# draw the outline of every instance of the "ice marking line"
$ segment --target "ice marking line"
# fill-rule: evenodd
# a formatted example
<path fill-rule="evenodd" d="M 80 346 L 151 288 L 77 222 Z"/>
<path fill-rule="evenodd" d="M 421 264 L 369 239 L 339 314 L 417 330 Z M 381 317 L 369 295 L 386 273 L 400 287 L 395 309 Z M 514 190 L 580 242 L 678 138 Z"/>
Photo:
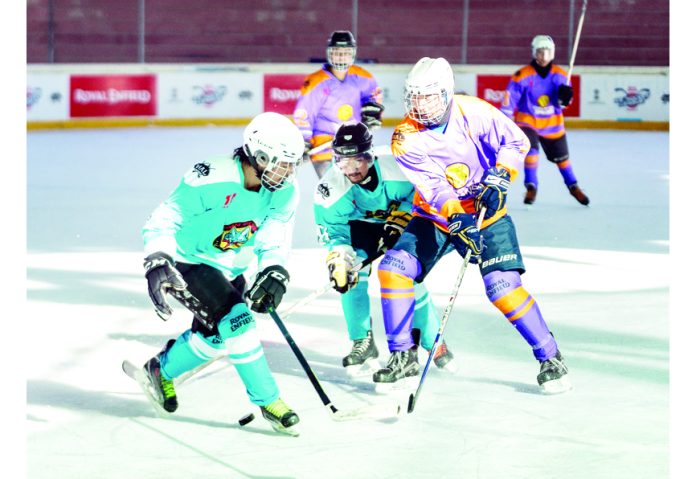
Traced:
<path fill-rule="evenodd" d="M 135 418 L 128 418 L 133 422 L 141 426 L 167 438 L 178 444 L 187 448 L 210 460 L 239 473 L 248 478 L 253 479 L 254 476 L 249 475 L 238 469 L 208 454 L 203 451 L 180 440 L 162 431 L 148 425 Z"/>

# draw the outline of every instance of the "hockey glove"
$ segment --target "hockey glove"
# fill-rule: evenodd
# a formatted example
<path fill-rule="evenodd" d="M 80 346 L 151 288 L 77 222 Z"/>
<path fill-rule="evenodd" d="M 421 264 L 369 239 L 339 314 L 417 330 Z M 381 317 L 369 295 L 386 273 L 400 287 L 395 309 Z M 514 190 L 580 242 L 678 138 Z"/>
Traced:
<path fill-rule="evenodd" d="M 448 229 L 451 240 L 459 254 L 464 258 L 468 250 L 471 250 L 470 262 L 478 263 L 480 255 L 483 250 L 483 240 L 477 227 L 475 217 L 466 213 L 456 213 L 448 218 Z"/>
<path fill-rule="evenodd" d="M 488 219 L 504 208 L 506 201 L 507 193 L 510 186 L 510 174 L 506 169 L 502 168 L 494 167 L 485 172 L 479 185 L 479 192 L 475 199 L 475 207 L 479 212 L 482 207 L 486 207 L 485 219 Z"/>
<path fill-rule="evenodd" d="M 341 249 L 336 249 L 327 255 L 326 262 L 329 272 L 329 276 L 335 290 L 342 294 L 345 293 L 357 284 L 358 280 L 358 273 L 353 271 L 355 256 L 353 250 Z"/>
<path fill-rule="evenodd" d="M 570 103 L 573 98 L 573 90 L 571 86 L 567 85 L 560 85 L 558 88 L 558 93 L 559 105 L 562 107 L 567 107 Z"/>
<path fill-rule="evenodd" d="M 366 125 L 370 130 L 378 128 L 382 125 L 382 113 L 384 109 L 384 106 L 378 103 L 374 102 L 367 102 L 362 106 L 361 111 L 361 122 Z"/>
<path fill-rule="evenodd" d="M 257 274 L 255 281 L 251 288 L 246 294 L 252 303 L 250 307 L 252 311 L 260 313 L 267 313 L 269 307 L 277 308 L 281 301 L 286 291 L 289 280 L 289 274 L 287 270 L 279 265 L 272 265 Z"/>
<path fill-rule="evenodd" d="M 303 162 L 310 162 L 311 160 L 309 153 L 312 148 L 312 144 L 309 140 L 305 140 L 304 143 Z"/>
<path fill-rule="evenodd" d="M 173 312 L 166 299 L 167 292 L 182 292 L 186 291 L 187 285 L 179 271 L 175 268 L 173 259 L 165 253 L 161 252 L 155 252 L 145 258 L 144 266 L 145 270 L 145 276 L 148 282 L 148 290 L 150 298 L 155 307 L 155 311 L 162 320 L 168 320 Z"/>
<path fill-rule="evenodd" d="M 378 249 L 386 252 L 389 249 L 393 248 L 399 238 L 411 219 L 411 214 L 403 211 L 395 210 L 388 216 L 384 225 L 383 233 L 378 246 Z"/>

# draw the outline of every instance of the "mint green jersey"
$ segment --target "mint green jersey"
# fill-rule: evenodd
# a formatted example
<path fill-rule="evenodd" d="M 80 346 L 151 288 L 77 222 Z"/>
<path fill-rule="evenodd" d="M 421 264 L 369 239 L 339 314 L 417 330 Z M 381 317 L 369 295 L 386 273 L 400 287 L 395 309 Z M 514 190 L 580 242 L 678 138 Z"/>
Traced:
<path fill-rule="evenodd" d="M 314 196 L 314 213 L 318 230 L 319 242 L 330 249 L 340 245 L 351 245 L 351 239 L 349 222 L 356 220 L 384 223 L 390 212 L 396 210 L 411 212 L 414 187 L 401 172 L 392 155 L 385 155 L 375 159 L 374 166 L 379 180 L 374 192 L 350 182 L 336 165 L 332 166 L 322 178 L 316 189 Z"/>
<path fill-rule="evenodd" d="M 244 189 L 244 177 L 241 160 L 237 155 L 219 155 L 197 164 L 186 173 L 179 184 L 164 202 L 156 208 L 146 222 L 142 231 L 146 255 L 160 250 L 170 255 L 175 261 L 196 264 L 206 264 L 220 270 L 232 279 L 245 272 L 254 258 L 258 261 L 257 267 L 259 271 L 270 265 L 285 265 L 290 249 L 296 209 L 299 202 L 299 190 L 296 182 L 283 189 L 273 192 L 261 187 L 258 192 Z"/>

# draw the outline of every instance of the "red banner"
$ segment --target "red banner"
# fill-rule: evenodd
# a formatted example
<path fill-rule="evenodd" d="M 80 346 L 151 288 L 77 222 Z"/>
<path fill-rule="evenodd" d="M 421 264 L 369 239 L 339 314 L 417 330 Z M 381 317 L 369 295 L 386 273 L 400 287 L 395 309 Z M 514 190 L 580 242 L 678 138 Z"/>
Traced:
<path fill-rule="evenodd" d="M 498 108 L 501 106 L 505 91 L 512 75 L 477 75 L 477 96 L 489 102 Z M 571 103 L 563 112 L 564 117 L 580 117 L 580 76 L 573 75 L 571 79 L 571 86 L 573 87 L 574 97 Z"/>
<path fill-rule="evenodd" d="M 299 97 L 301 88 L 307 75 L 303 74 L 264 74 L 264 111 L 270 111 L 288 115 L 292 115 Z"/>
<path fill-rule="evenodd" d="M 151 74 L 142 75 L 72 75 L 70 79 L 70 117 L 110 117 L 133 116 L 155 116 L 157 112 L 156 83 L 156 76 Z"/>

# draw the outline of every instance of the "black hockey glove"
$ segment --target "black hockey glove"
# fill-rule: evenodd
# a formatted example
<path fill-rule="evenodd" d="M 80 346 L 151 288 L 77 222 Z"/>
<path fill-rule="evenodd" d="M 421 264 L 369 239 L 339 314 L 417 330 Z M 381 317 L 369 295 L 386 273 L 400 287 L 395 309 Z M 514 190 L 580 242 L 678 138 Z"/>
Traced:
<path fill-rule="evenodd" d="M 329 253 L 326 259 L 326 263 L 329 271 L 329 276 L 334 289 L 338 292 L 342 294 L 348 291 L 358 283 L 358 273 L 353 271 L 355 257 L 352 251 L 344 249 L 338 249 Z"/>
<path fill-rule="evenodd" d="M 393 248 L 399 238 L 411 219 L 411 214 L 399 210 L 395 210 L 388 216 L 384 225 L 383 233 L 378 246 L 378 249 L 385 252 L 389 249 Z"/>
<path fill-rule="evenodd" d="M 384 110 L 384 106 L 378 103 L 374 102 L 368 102 L 362 105 L 361 112 L 361 122 L 371 129 L 379 128 L 382 124 L 382 113 Z"/>
<path fill-rule="evenodd" d="M 166 300 L 166 295 L 168 291 L 181 292 L 186 291 L 187 285 L 179 271 L 175 268 L 173 259 L 165 253 L 161 252 L 155 252 L 145 258 L 144 266 L 145 270 L 145 276 L 148 282 L 148 290 L 150 298 L 155 307 L 155 311 L 162 320 L 168 320 L 172 313 L 172 309 Z"/>
<path fill-rule="evenodd" d="M 485 172 L 479 184 L 479 192 L 475 198 L 475 207 L 479 212 L 482 207 L 486 207 L 485 219 L 488 219 L 504 208 L 506 201 L 507 193 L 510 186 L 510 174 L 506 169 L 502 168 L 494 167 Z"/>
<path fill-rule="evenodd" d="M 287 270 L 279 265 L 273 265 L 267 267 L 257 275 L 253 285 L 246 295 L 252 303 L 250 307 L 252 311 L 260 313 L 268 313 L 268 307 L 277 308 L 281 301 L 286 291 L 289 280 L 289 274 Z"/>
<path fill-rule="evenodd" d="M 573 90 L 571 86 L 567 85 L 560 85 L 558 88 L 558 93 L 559 105 L 562 107 L 567 107 L 570 103 L 573 98 Z"/>
<path fill-rule="evenodd" d="M 455 213 L 448 218 L 448 229 L 451 240 L 459 254 L 464 258 L 468 250 L 471 250 L 470 262 L 478 263 L 484 247 L 482 238 L 476 224 L 476 220 L 473 215 L 465 213 Z"/>

